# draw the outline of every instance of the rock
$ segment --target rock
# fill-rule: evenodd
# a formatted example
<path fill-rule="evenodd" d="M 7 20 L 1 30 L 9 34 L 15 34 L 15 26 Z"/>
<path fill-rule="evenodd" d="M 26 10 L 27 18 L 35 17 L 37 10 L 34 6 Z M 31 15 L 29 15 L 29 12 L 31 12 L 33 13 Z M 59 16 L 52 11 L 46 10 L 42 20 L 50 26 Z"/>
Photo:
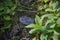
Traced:
<path fill-rule="evenodd" d="M 26 16 L 21 16 L 23 17 L 20 17 L 19 21 L 24 24 L 27 25 L 32 24 L 30 23 L 34 23 L 34 19 Z"/>

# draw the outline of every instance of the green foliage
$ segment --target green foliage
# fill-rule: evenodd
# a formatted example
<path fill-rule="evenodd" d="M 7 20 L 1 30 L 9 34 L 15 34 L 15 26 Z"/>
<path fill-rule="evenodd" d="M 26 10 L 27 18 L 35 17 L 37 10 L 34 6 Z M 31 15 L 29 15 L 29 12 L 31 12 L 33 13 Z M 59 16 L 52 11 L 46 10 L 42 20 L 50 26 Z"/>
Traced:
<path fill-rule="evenodd" d="M 40 33 L 40 36 L 38 36 L 38 37 L 40 37 L 41 40 L 59 40 L 59 36 L 60 36 L 60 31 L 59 31 L 60 30 L 60 1 L 59 0 L 37 0 L 37 4 L 35 4 L 35 6 L 37 8 L 37 13 L 39 16 L 36 15 L 36 17 L 35 17 L 35 23 L 34 24 L 27 25 L 26 28 L 31 28 L 31 30 L 29 32 L 30 34 L 37 34 L 37 33 Z M 36 40 L 36 38 L 34 37 L 34 40 Z M 39 16 L 40 16 L 40 17 Z M 36 37 L 37 37 L 37 36 Z"/>
<path fill-rule="evenodd" d="M 27 25 L 26 28 L 30 28 L 32 29 L 28 32 L 33 35 L 34 34 L 40 33 L 39 37 L 37 34 L 36 37 L 35 37 L 31 40 L 39 40 L 39 38 L 42 40 L 59 40 L 60 36 L 60 1 L 58 0 L 37 0 L 35 4 L 35 2 L 30 4 L 31 3 L 27 4 L 29 3 L 21 3 L 25 5 L 23 5 L 16 3 L 20 0 L 6 0 L 2 2 L 0 2 L 0 14 L 1 18 L 0 16 L 1 20 L 0 21 L 3 21 L 4 25 L 0 28 L 1 32 L 5 32 L 4 31 L 4 29 L 10 28 L 12 24 L 12 19 L 11 18 L 16 12 L 16 10 L 21 12 L 22 11 L 27 11 L 24 9 L 30 9 L 30 7 L 33 7 L 33 10 L 35 7 L 37 14 L 35 18 L 35 23 L 33 24 Z M 18 40 L 17 37 L 14 37 L 13 40 Z M 28 5 L 29 5 L 29 6 L 28 7 Z M 27 6 L 27 7 L 26 8 L 26 6 Z M 39 16 L 38 17 L 38 15 L 39 15 Z M 3 33 L 1 33 L 1 34 L 2 34 Z M 37 37 L 38 37 L 38 38 L 37 39 Z M 22 40 L 22 39 L 21 38 L 21 40 Z"/>
<path fill-rule="evenodd" d="M 15 14 L 15 10 L 16 10 L 17 4 L 16 3 L 13 3 L 13 1 L 12 0 L 5 0 L 6 1 L 0 2 L 0 16 L 3 16 L 1 18 L 4 23 L 4 25 L 2 26 L 1 30 L 5 29 L 10 28 L 12 24 L 11 16 L 13 16 Z M 15 1 L 14 2 L 15 2 Z"/>
<path fill-rule="evenodd" d="M 60 26 L 60 18 L 58 18 L 56 23 L 57 23 L 58 26 Z"/>
<path fill-rule="evenodd" d="M 38 37 L 40 37 L 41 40 L 59 40 L 60 32 L 59 30 L 60 30 L 60 22 L 59 22 L 60 21 L 60 12 L 59 11 L 60 11 L 60 3 L 59 0 L 38 0 L 38 2 L 37 2 L 38 4 L 37 5 L 38 7 L 37 7 L 37 10 L 38 12 L 37 13 L 39 16 L 37 16 L 35 17 L 35 24 L 30 24 L 30 25 L 26 26 L 27 28 L 33 28 L 29 31 L 30 34 L 36 34 L 36 33 L 40 33 L 40 36 L 38 36 Z M 41 16 L 39 17 L 39 16 Z M 36 38 L 35 39 L 36 40 Z M 36 37 L 37 37 L 37 36 Z"/>
<path fill-rule="evenodd" d="M 58 30 L 59 31 L 60 29 L 57 29 L 56 25 L 55 20 L 54 20 L 55 18 L 51 18 L 49 19 L 49 14 L 47 14 L 40 17 L 36 15 L 36 18 L 35 18 L 35 24 L 30 24 L 30 25 L 26 26 L 26 28 L 33 28 L 29 31 L 30 34 L 34 34 L 39 32 L 42 33 L 40 38 L 41 40 L 51 40 L 52 38 L 53 40 L 57 40 L 58 39 L 58 35 L 60 35 L 60 33 L 55 31 L 55 30 Z M 47 17 L 47 20 L 45 20 L 46 22 L 44 23 L 44 25 L 43 25 L 44 18 L 46 18 Z M 50 14 L 52 16 L 52 15 Z M 49 36 L 51 36 L 49 37 Z M 56 34 L 57 33 L 57 34 Z M 50 38 L 51 37 L 51 38 Z M 56 38 L 56 39 L 55 39 Z"/>

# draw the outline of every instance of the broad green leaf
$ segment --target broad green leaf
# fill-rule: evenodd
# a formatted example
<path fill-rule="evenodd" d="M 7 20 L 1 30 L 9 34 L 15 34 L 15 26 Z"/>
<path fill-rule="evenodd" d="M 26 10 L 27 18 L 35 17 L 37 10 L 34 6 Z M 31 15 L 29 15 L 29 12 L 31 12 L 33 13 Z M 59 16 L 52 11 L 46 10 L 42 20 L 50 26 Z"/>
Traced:
<path fill-rule="evenodd" d="M 37 30 L 42 30 L 42 26 L 35 24 L 36 27 L 33 28 Z"/>
<path fill-rule="evenodd" d="M 60 33 L 59 33 L 54 30 L 54 34 L 56 35 L 60 35 Z"/>
<path fill-rule="evenodd" d="M 53 8 L 52 9 L 51 11 L 50 9 L 51 12 L 58 11 L 57 9 L 59 9 L 58 4 L 59 6 L 59 2 L 57 1 L 55 2 L 51 2 L 49 3 L 49 7 Z"/>
<path fill-rule="evenodd" d="M 58 13 L 60 10 L 60 8 L 58 8 L 57 11 Z"/>
<path fill-rule="evenodd" d="M 29 31 L 30 34 L 34 34 L 36 30 L 37 29 L 32 29 Z"/>
<path fill-rule="evenodd" d="M 58 3 L 58 1 L 54 2 L 52 6 L 53 6 L 53 9 L 57 9 Z"/>
<path fill-rule="evenodd" d="M 35 37 L 31 40 L 36 40 L 36 37 Z"/>
<path fill-rule="evenodd" d="M 58 18 L 58 20 L 56 22 L 59 27 L 60 25 L 60 18 Z"/>
<path fill-rule="evenodd" d="M 40 17 L 42 18 L 39 20 L 40 25 L 39 23 L 39 26 L 42 27 L 42 25 L 43 19 L 48 15 L 44 15 Z"/>
<path fill-rule="evenodd" d="M 45 3 L 44 8 L 48 8 L 49 6 L 50 5 L 46 4 Z"/>
<path fill-rule="evenodd" d="M 53 3 L 54 2 L 50 1 L 49 6 L 50 7 L 52 7 Z"/>
<path fill-rule="evenodd" d="M 40 39 L 43 40 L 49 40 L 47 39 L 48 35 L 44 36 L 46 35 L 42 34 L 41 35 Z"/>
<path fill-rule="evenodd" d="M 42 6 L 38 6 L 38 10 L 42 10 L 44 8 Z"/>
<path fill-rule="evenodd" d="M 54 26 L 56 25 L 52 23 L 56 22 L 53 20 L 47 20 L 47 22 L 45 24 L 45 29 L 48 29 L 56 27 Z"/>
<path fill-rule="evenodd" d="M 54 30 L 53 39 L 54 40 L 59 40 L 58 37 L 59 34 L 55 31 Z"/>
<path fill-rule="evenodd" d="M 44 30 L 49 29 L 51 24 L 50 25 L 51 21 L 52 20 L 47 20 L 46 24 L 45 22 Z"/>
<path fill-rule="evenodd" d="M 37 15 L 36 14 L 35 23 L 39 25 L 40 23 L 40 17 Z"/>
<path fill-rule="evenodd" d="M 44 10 L 47 12 L 55 12 L 56 10 L 57 9 L 48 8 Z"/>
<path fill-rule="evenodd" d="M 48 34 L 49 33 L 55 32 L 54 31 L 52 28 L 51 30 L 47 30 Z"/>
<path fill-rule="evenodd" d="M 4 20 L 10 20 L 11 19 L 10 16 L 4 16 Z"/>
<path fill-rule="evenodd" d="M 55 17 L 54 15 L 55 14 L 48 14 L 48 19 L 57 19 L 56 15 Z"/>
<path fill-rule="evenodd" d="M 48 2 L 50 0 L 44 0 L 44 2 Z"/>
<path fill-rule="evenodd" d="M 5 8 L 7 9 L 6 13 L 10 13 L 11 10 L 9 8 Z"/>
<path fill-rule="evenodd" d="M 42 25 L 44 18 L 48 16 L 48 14 L 41 16 L 40 22 L 40 26 L 42 26 Z"/>
<path fill-rule="evenodd" d="M 43 20 L 46 16 L 47 18 L 49 14 L 46 14 L 42 16 L 41 17 L 40 21 L 44 21 Z"/>
<path fill-rule="evenodd" d="M 53 38 L 53 40 L 59 40 L 57 35 L 54 35 Z"/>
<path fill-rule="evenodd" d="M 27 28 L 32 28 L 36 27 L 35 24 L 31 24 L 27 26 L 25 27 Z"/>
<path fill-rule="evenodd" d="M 16 6 L 15 4 L 14 4 L 11 9 L 11 10 L 15 10 Z"/>
<path fill-rule="evenodd" d="M 54 28 L 55 26 L 55 24 L 54 24 L 50 26 L 50 28 Z"/>
<path fill-rule="evenodd" d="M 38 29 L 32 29 L 28 32 L 31 34 L 34 34 L 40 32 L 42 32 Z"/>

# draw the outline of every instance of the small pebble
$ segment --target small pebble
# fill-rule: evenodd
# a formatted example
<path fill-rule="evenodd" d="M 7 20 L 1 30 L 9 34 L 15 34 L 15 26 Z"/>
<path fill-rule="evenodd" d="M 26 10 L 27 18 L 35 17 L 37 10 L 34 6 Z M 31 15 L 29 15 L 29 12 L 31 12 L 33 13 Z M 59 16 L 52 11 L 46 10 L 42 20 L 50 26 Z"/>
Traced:
<path fill-rule="evenodd" d="M 23 17 L 20 17 L 19 21 L 24 24 L 27 25 L 32 24 L 30 23 L 34 23 L 34 19 L 26 16 L 21 16 Z"/>

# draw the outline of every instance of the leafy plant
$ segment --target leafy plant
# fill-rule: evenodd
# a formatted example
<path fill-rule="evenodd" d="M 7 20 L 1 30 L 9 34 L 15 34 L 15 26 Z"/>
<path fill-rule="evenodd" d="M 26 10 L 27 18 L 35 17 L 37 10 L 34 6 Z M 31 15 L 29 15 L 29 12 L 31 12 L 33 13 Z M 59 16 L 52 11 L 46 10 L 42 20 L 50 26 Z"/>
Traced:
<path fill-rule="evenodd" d="M 56 25 L 54 19 L 56 18 L 52 19 L 48 19 L 49 17 L 49 13 L 48 15 L 44 15 L 40 17 L 36 15 L 35 22 L 35 24 L 31 24 L 25 27 L 29 28 L 33 28 L 28 32 L 31 34 L 38 33 L 38 32 L 42 33 L 40 37 L 41 40 L 52 40 L 50 39 L 56 40 L 54 38 L 56 37 L 53 35 L 57 35 L 54 33 L 56 32 L 54 28 L 55 26 Z M 45 20 L 43 19 L 45 18 L 47 17 L 47 21 Z M 42 21 L 46 21 L 45 23 Z M 43 26 L 43 24 L 44 24 L 44 25 Z M 51 37 L 52 37 L 52 38 L 51 39 Z M 57 37 L 56 38 L 57 40 Z"/>
<path fill-rule="evenodd" d="M 0 16 L 2 16 L 1 19 L 3 22 L 1 23 L 5 24 L 0 28 L 0 30 L 3 32 L 2 30 L 4 30 L 11 27 L 12 23 L 11 16 L 12 16 L 16 13 L 15 12 L 17 5 L 15 2 L 14 4 L 12 0 L 5 0 L 2 2 L 0 2 Z"/>

